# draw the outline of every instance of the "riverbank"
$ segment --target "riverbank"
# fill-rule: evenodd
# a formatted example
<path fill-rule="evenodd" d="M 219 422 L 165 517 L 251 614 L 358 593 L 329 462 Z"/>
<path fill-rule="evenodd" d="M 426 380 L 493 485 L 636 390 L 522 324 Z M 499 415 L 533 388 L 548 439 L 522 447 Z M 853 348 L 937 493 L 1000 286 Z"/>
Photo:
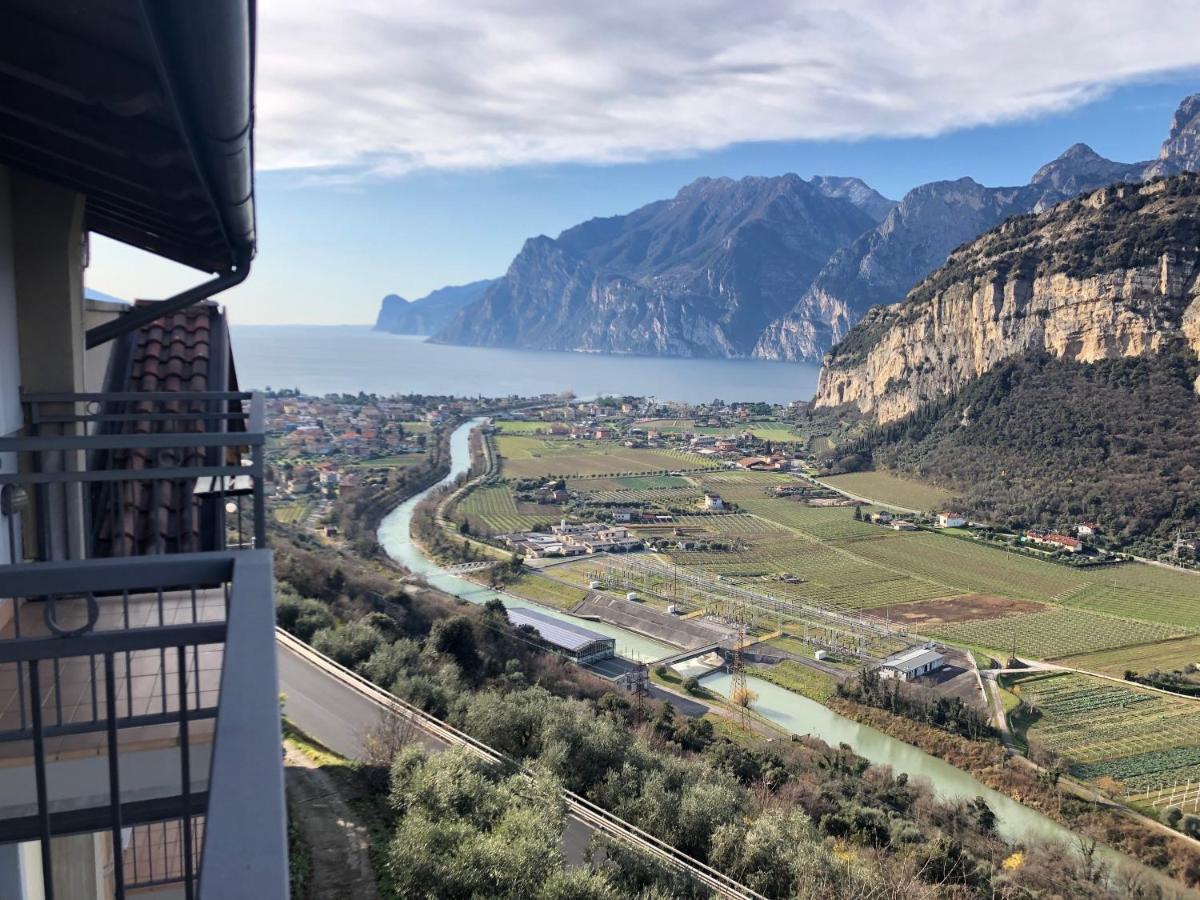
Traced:
<path fill-rule="evenodd" d="M 965 771 L 987 786 L 1071 829 L 1106 845 L 1193 887 L 1200 883 L 1200 842 L 1176 831 L 1059 774 L 1049 772 L 1022 756 L 1007 754 L 1001 744 L 991 741 L 973 741 L 922 723 L 840 697 L 833 697 L 825 704 L 843 716 L 891 736 Z M 1164 851 L 1167 856 L 1167 866 L 1162 865 Z"/>
<path fill-rule="evenodd" d="M 990 788 L 985 782 L 943 760 L 937 753 L 903 741 L 878 728 L 858 723 L 855 719 L 757 678 L 750 679 L 759 698 L 753 711 L 786 734 L 813 734 L 835 745 L 844 742 L 871 761 L 917 777 L 927 776 L 941 798 L 969 800 L 983 795 L 995 810 L 1002 833 L 1017 841 L 1039 838 L 1072 843 L 1076 837 L 1048 816 L 1001 791 Z M 456 597 L 480 604 L 495 596 L 507 603 L 531 606 L 567 621 L 574 620 L 557 610 L 482 587 L 459 577 L 447 575 L 434 563 L 423 557 L 405 529 L 421 496 L 410 499 L 385 520 L 391 537 L 386 541 L 381 529 L 381 543 L 394 549 L 398 560 L 425 575 L 430 584 Z M 452 467 L 442 483 L 450 483 L 469 469 L 469 428 L 462 425 L 454 435 Z M 629 655 L 629 642 L 646 639 L 624 629 L 594 623 L 598 630 L 605 630 L 618 638 L 618 651 Z M 719 674 L 702 679 L 706 687 L 713 687 L 729 676 Z M 1155 833 L 1146 840 L 1147 847 L 1157 840 L 1160 847 L 1168 838 Z M 818 712 L 798 702 L 810 703 Z M 1003 755 L 998 744 L 993 749 Z M 980 772 L 988 767 L 981 762 Z"/>

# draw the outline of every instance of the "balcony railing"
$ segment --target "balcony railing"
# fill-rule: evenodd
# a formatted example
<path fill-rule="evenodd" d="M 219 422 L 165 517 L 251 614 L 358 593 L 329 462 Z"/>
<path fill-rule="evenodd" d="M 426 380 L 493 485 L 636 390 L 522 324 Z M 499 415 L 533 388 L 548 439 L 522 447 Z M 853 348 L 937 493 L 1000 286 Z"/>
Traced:
<path fill-rule="evenodd" d="M 26 507 L 29 518 L 23 554 L 11 536 L 10 559 L 49 560 L 191 552 L 265 546 L 263 401 L 260 394 L 245 392 L 115 392 L 26 395 L 23 399 L 26 413 L 23 434 L 0 437 L 0 453 L 18 453 L 17 471 L 0 472 L 0 513 L 12 515 Z"/>
<path fill-rule="evenodd" d="M 54 900 L 54 838 L 74 834 L 108 834 L 107 873 L 121 898 L 128 888 L 179 882 L 186 897 L 287 897 L 287 861 L 270 551 L 249 550 L 160 556 L 31 563 L 0 567 L 0 610 L 12 613 L 0 634 L 0 843 L 40 840 L 45 897 Z M 146 865 L 169 857 L 170 865 L 151 872 Z"/>

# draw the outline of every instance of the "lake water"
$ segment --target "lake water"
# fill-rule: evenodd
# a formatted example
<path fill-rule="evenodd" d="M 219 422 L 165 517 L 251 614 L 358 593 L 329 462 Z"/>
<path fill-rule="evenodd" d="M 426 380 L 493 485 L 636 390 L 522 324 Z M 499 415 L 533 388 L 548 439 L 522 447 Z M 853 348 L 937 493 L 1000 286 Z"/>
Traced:
<path fill-rule="evenodd" d="M 818 367 L 808 364 L 746 360 L 682 359 L 447 346 L 426 343 L 421 337 L 373 332 L 368 326 L 259 326 L 232 326 L 232 339 L 237 358 L 239 384 L 243 389 L 296 388 L 307 394 L 346 393 L 409 393 L 496 397 L 512 395 L 531 396 L 570 390 L 582 398 L 606 394 L 647 396 L 676 401 L 759 401 L 779 403 L 810 399 L 815 391 Z"/>

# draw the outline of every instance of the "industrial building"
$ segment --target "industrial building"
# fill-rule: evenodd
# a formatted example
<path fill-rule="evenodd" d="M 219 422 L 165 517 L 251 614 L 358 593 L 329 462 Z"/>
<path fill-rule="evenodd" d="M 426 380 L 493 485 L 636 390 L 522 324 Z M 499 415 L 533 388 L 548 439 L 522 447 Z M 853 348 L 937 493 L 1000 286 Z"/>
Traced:
<path fill-rule="evenodd" d="M 885 659 L 876 667 L 881 678 L 894 679 L 907 682 L 940 669 L 945 665 L 945 656 L 928 644 L 908 649 Z"/>
<path fill-rule="evenodd" d="M 581 663 L 588 663 L 613 657 L 615 653 L 615 639 L 589 629 L 583 626 L 561 620 L 550 615 L 523 608 L 508 609 L 509 622 L 515 627 L 526 626 L 535 630 L 544 645 L 555 652 Z"/>

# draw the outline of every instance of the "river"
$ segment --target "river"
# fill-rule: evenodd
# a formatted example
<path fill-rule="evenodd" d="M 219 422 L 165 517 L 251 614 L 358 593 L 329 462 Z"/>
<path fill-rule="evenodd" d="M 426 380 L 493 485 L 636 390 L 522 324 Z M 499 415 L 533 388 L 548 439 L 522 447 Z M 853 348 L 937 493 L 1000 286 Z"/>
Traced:
<path fill-rule="evenodd" d="M 929 781 L 938 797 L 947 800 L 983 797 L 997 816 L 997 831 L 1009 841 L 1056 840 L 1073 845 L 1076 835 L 1045 816 L 980 783 L 969 774 L 910 745 L 847 718 L 814 701 L 751 675 L 746 680 L 757 697 L 751 709 L 789 733 L 815 735 L 833 746 L 844 743 L 873 763 L 890 766 L 894 771 Z M 424 577 L 434 587 L 477 604 L 498 596 L 507 606 L 532 608 L 555 617 L 578 623 L 578 619 L 553 609 L 485 587 L 446 572 L 421 552 L 408 533 L 414 508 L 428 491 L 401 504 L 381 522 L 377 538 L 392 559 Z M 662 658 L 677 649 L 613 625 L 587 620 L 586 627 L 616 637 L 618 654 L 642 662 Z M 451 472 L 435 487 L 448 484 L 470 469 L 469 432 L 486 420 L 480 418 L 460 426 L 451 437 Z M 717 671 L 701 679 L 703 685 L 727 697 L 730 677 Z M 1107 858 L 1129 862 L 1127 858 L 1108 850 Z"/>

